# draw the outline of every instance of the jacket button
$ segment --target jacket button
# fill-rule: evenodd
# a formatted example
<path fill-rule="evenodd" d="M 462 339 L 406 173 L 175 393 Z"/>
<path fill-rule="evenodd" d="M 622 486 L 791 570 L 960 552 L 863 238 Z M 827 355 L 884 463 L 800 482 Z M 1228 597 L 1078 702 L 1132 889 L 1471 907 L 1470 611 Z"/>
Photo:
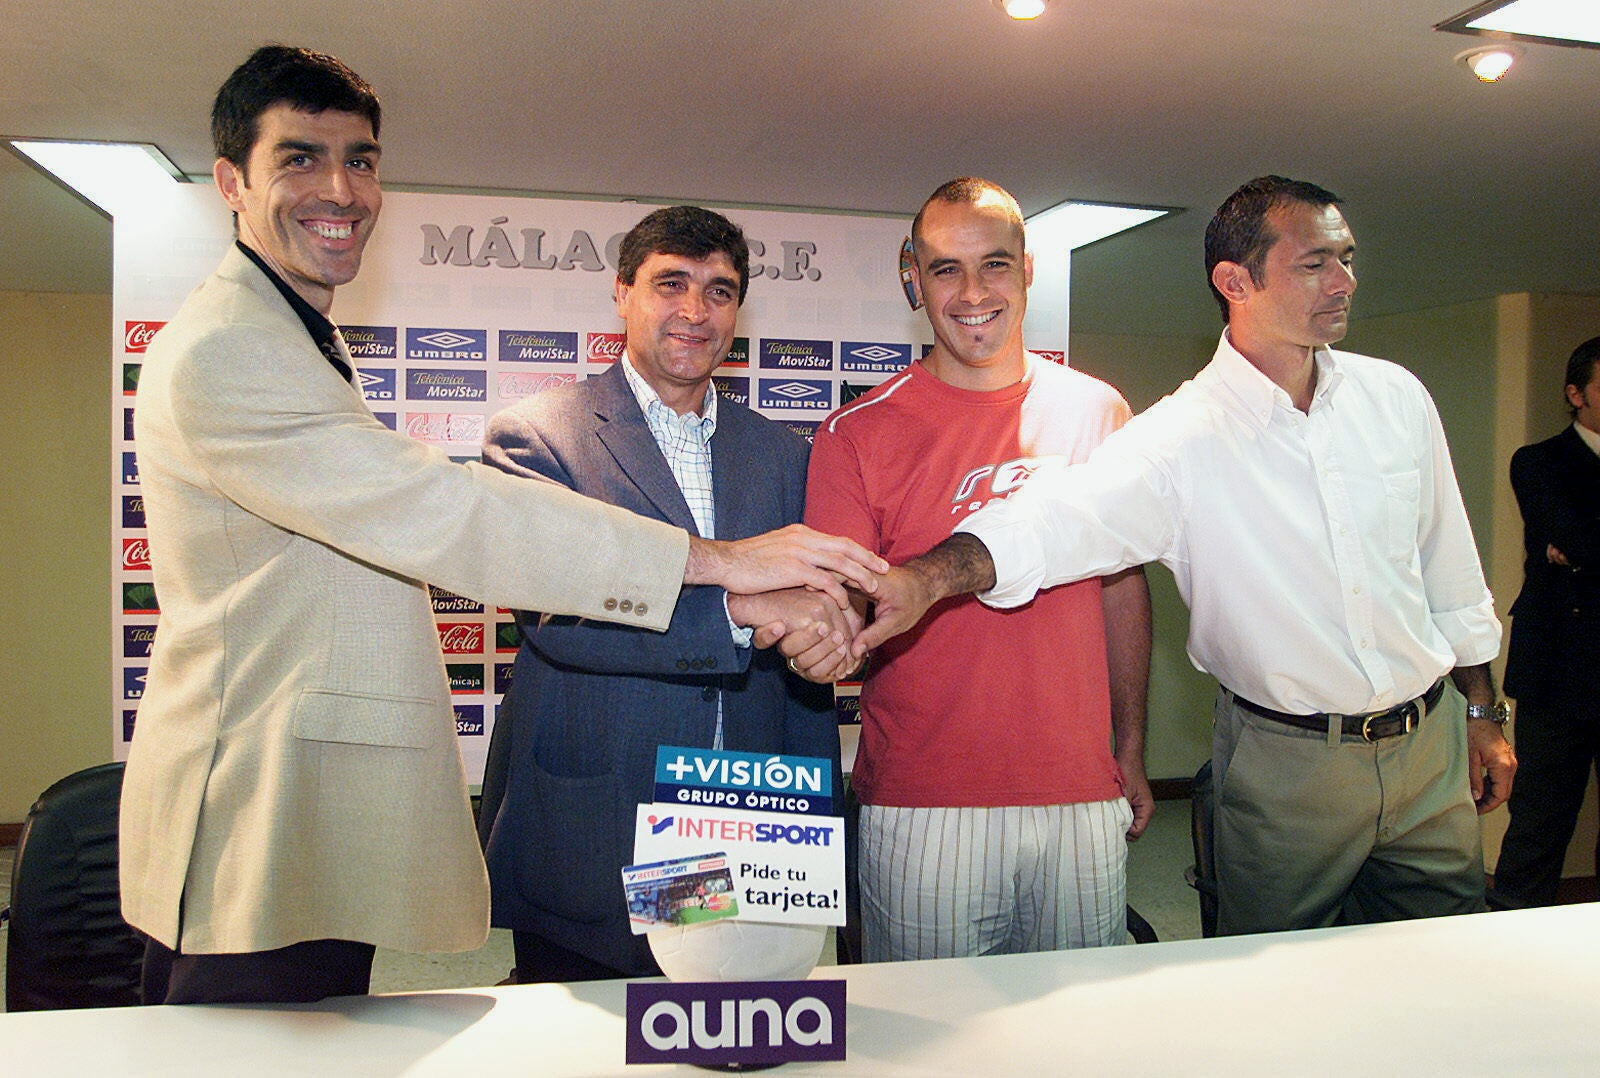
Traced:
<path fill-rule="evenodd" d="M 704 668 L 704 662 L 698 658 L 690 660 L 690 668 L 696 670 L 700 670 Z"/>
<path fill-rule="evenodd" d="M 717 659 L 713 656 L 705 659 L 705 664 L 708 669 L 715 669 L 717 665 Z"/>
<path fill-rule="evenodd" d="M 684 659 L 678 659 L 675 664 L 676 668 L 680 670 L 686 670 L 690 667 L 688 661 Z"/>
<path fill-rule="evenodd" d="M 614 598 L 607 598 L 603 604 L 603 608 L 607 611 L 615 610 L 617 606 L 617 600 Z"/>
<path fill-rule="evenodd" d="M 624 613 L 631 612 L 633 605 L 631 600 L 624 599 L 620 602 L 619 607 L 620 611 Z"/>
<path fill-rule="evenodd" d="M 646 603 L 642 602 L 636 604 L 635 611 L 636 614 L 642 617 L 648 613 L 648 607 Z"/>

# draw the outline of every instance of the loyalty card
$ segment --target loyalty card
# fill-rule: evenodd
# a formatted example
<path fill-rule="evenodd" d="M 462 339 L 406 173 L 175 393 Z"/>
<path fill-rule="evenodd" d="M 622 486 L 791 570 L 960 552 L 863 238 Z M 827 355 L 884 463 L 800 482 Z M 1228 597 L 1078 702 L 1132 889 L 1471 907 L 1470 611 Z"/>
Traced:
<path fill-rule="evenodd" d="M 637 935 L 660 927 L 689 925 L 735 916 L 740 912 L 726 853 L 713 853 L 623 867 L 622 875 L 632 932 Z"/>

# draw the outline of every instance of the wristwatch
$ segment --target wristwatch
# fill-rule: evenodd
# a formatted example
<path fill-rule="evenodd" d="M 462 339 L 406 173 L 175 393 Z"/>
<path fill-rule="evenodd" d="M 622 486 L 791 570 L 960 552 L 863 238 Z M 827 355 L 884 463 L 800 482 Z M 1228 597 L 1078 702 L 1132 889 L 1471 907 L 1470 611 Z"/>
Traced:
<path fill-rule="evenodd" d="M 1487 720 L 1502 726 L 1506 724 L 1510 717 L 1510 710 L 1508 702 L 1502 699 L 1491 705 L 1479 704 L 1467 704 L 1466 713 L 1468 719 Z"/>

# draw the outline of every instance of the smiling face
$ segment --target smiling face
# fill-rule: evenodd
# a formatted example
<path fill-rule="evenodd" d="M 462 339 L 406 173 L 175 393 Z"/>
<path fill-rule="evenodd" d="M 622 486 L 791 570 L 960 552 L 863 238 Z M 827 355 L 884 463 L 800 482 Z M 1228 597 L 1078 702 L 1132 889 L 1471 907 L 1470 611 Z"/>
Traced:
<path fill-rule="evenodd" d="M 260 113 L 256 139 L 244 169 L 219 158 L 213 172 L 220 192 L 237 216 L 239 239 L 265 260 L 300 295 L 325 316 L 331 308 L 333 289 L 354 279 L 360 267 L 363 250 L 378 217 L 382 199 L 377 170 L 380 151 L 367 118 L 331 109 L 310 114 L 279 103 Z"/>
<path fill-rule="evenodd" d="M 670 408 L 681 414 L 701 411 L 711 374 L 725 360 L 733 339 L 739 304 L 739 275 L 728 255 L 718 250 L 702 259 L 659 252 L 650 253 L 638 267 L 631 285 L 618 278 L 613 288 L 617 311 L 625 321 L 627 353 L 635 369 Z"/>
<path fill-rule="evenodd" d="M 932 374 L 953 385 L 974 389 L 996 389 L 1018 382 L 1025 372 L 1022 333 L 1027 291 L 1032 279 L 1032 260 L 1025 252 L 1022 226 L 999 202 L 957 203 L 933 201 L 924 208 L 915 242 L 916 256 L 912 279 L 925 306 L 937 343 L 922 363 Z"/>
<path fill-rule="evenodd" d="M 1234 345 L 1249 358 L 1256 352 L 1286 354 L 1340 341 L 1348 331 L 1350 302 L 1357 285 L 1353 265 L 1355 245 L 1350 229 L 1336 206 L 1318 206 L 1292 201 L 1268 211 L 1267 226 L 1276 238 L 1267 252 L 1259 283 L 1251 278 L 1244 266 L 1231 262 L 1218 263 L 1212 279 L 1230 303 L 1229 333 Z"/>

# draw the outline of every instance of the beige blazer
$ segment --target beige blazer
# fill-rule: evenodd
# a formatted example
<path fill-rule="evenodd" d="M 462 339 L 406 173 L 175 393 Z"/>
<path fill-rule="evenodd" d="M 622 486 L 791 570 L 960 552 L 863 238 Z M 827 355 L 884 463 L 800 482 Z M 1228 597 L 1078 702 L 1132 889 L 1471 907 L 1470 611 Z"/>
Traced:
<path fill-rule="evenodd" d="M 491 604 L 664 628 L 671 617 L 687 555 L 686 533 L 545 484 L 450 460 L 444 453 L 386 429 L 325 359 L 273 284 L 235 249 L 151 343 L 138 390 L 135 431 L 160 620 L 128 760 L 121 810 L 121 883 L 125 918 L 163 943 L 189 953 L 258 951 L 316 938 L 340 938 L 417 952 L 478 948 L 489 924 L 486 877 L 472 823 L 445 674 L 424 580 Z"/>

